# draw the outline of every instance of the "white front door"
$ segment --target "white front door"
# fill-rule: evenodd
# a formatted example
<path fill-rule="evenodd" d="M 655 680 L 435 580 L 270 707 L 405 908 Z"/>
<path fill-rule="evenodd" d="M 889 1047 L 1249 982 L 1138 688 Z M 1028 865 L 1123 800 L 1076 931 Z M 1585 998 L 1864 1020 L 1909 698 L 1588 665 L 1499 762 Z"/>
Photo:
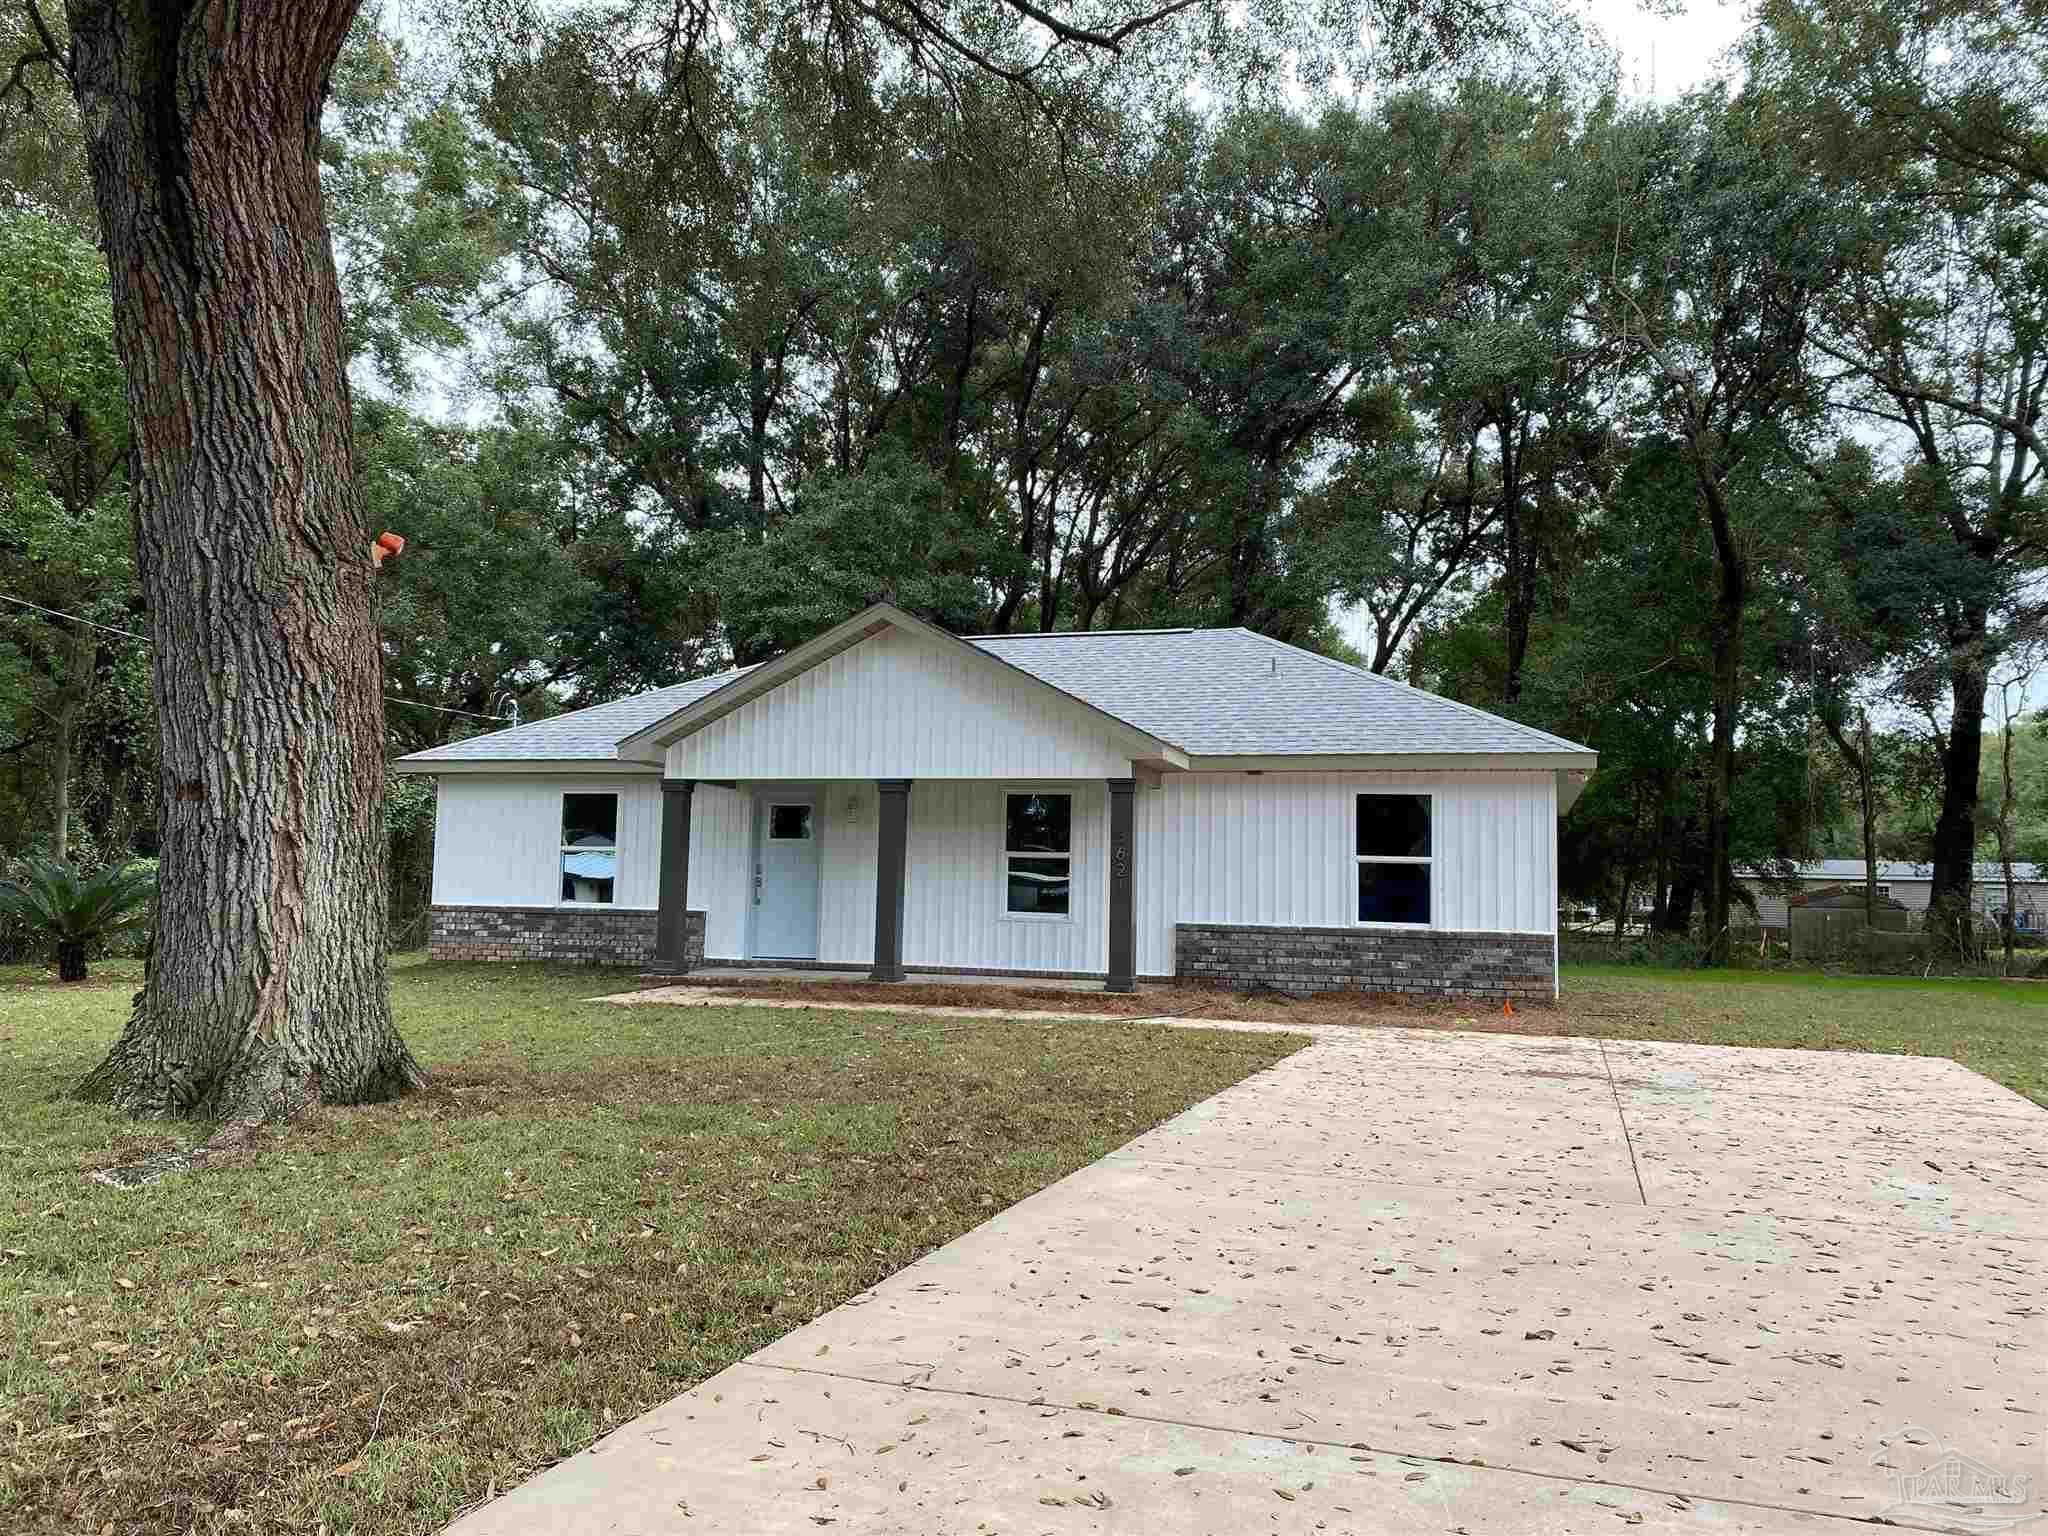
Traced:
<path fill-rule="evenodd" d="M 763 798 L 759 803 L 756 849 L 754 935 L 753 955 L 760 958 L 815 959 L 817 954 L 819 870 L 814 801 L 808 798 Z"/>

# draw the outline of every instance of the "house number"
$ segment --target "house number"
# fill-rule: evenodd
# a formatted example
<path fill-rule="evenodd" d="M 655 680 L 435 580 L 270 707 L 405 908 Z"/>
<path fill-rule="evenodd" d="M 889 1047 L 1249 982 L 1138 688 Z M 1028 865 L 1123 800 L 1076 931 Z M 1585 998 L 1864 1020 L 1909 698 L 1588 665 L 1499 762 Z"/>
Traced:
<path fill-rule="evenodd" d="M 1123 839 L 1118 839 L 1113 846 L 1112 867 L 1113 877 L 1119 880 L 1128 879 L 1130 872 L 1130 854 L 1128 842 Z"/>

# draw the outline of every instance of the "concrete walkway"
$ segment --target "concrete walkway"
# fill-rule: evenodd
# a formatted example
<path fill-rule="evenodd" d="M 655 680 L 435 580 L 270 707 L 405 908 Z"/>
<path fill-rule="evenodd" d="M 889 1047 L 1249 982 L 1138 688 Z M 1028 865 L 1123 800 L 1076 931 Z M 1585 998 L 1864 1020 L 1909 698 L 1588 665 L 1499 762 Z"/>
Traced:
<path fill-rule="evenodd" d="M 821 969 L 814 966 L 785 966 L 756 964 L 740 966 L 710 964 L 693 968 L 694 984 L 708 981 L 747 984 L 765 981 L 795 981 L 813 984 L 848 983 L 868 984 L 871 980 L 870 971 L 861 968 Z M 1100 978 L 1024 976 L 1012 974 L 965 974 L 911 971 L 903 978 L 906 985 L 939 985 L 951 987 L 1028 987 L 1048 990 L 1101 992 L 1104 986 Z M 651 990 L 667 993 L 678 989 L 665 987 Z"/>
<path fill-rule="evenodd" d="M 1315 1043 L 1033 1197 L 458 1523 L 460 1536 L 648 1536 L 652 1533 L 1233 1533 L 1854 1532 L 1875 1517 L 1923 1530 L 1996 1531 L 2048 1513 L 2048 1112 L 1947 1060 L 1428 1032 L 1307 1028 Z"/>

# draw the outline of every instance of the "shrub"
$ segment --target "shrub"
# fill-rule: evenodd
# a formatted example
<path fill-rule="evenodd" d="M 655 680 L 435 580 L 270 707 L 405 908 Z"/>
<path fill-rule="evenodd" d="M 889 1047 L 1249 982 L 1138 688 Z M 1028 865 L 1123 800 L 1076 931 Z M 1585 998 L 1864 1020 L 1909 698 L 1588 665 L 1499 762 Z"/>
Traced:
<path fill-rule="evenodd" d="M 17 878 L 0 881 L 0 914 L 39 934 L 54 949 L 61 981 L 86 980 L 88 947 L 148 923 L 156 887 L 154 868 L 125 863 L 109 865 L 88 876 L 66 862 L 31 855 L 23 860 Z"/>

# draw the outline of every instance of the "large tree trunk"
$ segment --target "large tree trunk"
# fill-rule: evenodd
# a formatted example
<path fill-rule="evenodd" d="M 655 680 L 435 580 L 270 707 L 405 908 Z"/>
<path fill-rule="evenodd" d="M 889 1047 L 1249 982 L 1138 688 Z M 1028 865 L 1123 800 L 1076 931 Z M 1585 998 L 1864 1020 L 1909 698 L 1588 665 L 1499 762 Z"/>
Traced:
<path fill-rule="evenodd" d="M 1933 832 L 1930 915 L 1963 948 L 1969 947 L 1970 903 L 1973 882 L 1986 692 L 1989 683 L 1987 659 L 1988 614 L 1979 608 L 1965 615 L 1960 633 L 1951 639 L 1951 722 L 1941 759 L 1942 783 L 1940 806 Z"/>
<path fill-rule="evenodd" d="M 60 862 L 68 862 L 70 852 L 69 835 L 74 736 L 83 701 L 61 696 L 51 718 L 51 857 Z"/>
<path fill-rule="evenodd" d="M 1528 531 L 1523 517 L 1521 477 L 1523 454 L 1520 439 L 1521 424 L 1514 410 L 1504 405 L 1495 420 L 1499 438 L 1501 487 L 1499 502 L 1503 535 L 1503 583 L 1505 590 L 1505 667 L 1502 699 L 1511 706 L 1520 702 L 1530 635 L 1535 588 L 1536 554 L 1529 546 Z"/>
<path fill-rule="evenodd" d="M 144 985 L 123 1035 L 78 1092 L 144 1115 L 190 1115 L 244 1125 L 315 1102 L 360 1102 L 392 1096 L 424 1080 L 392 1024 L 385 973 L 381 666 L 372 610 L 370 536 L 354 486 L 338 286 L 322 206 L 316 147 L 328 74 L 356 9 L 355 0 L 227 0 L 204 6 L 160 0 L 72 0 L 74 86 L 87 130 L 137 448 L 138 567 L 150 617 L 162 779 L 159 916 Z"/>
<path fill-rule="evenodd" d="M 2003 958 L 2001 975 L 2011 976 L 2016 936 L 2016 879 L 2014 871 L 2017 809 L 2012 738 L 2016 720 L 2007 694 L 2001 735 L 2001 796 L 1998 826 L 1998 838 L 2004 890 L 2004 915 L 2001 921 Z"/>
<path fill-rule="evenodd" d="M 1711 468 L 1702 468 L 1700 478 L 1716 554 L 1719 578 L 1711 624 L 1712 658 L 1712 740 L 1706 799 L 1706 884 L 1707 900 L 1704 960 L 1707 965 L 1726 965 L 1730 957 L 1732 891 L 1731 832 L 1736 728 L 1740 694 L 1742 633 L 1747 597 L 1747 565 L 1737 546 L 1723 489 Z"/>
<path fill-rule="evenodd" d="M 1876 925 L 1879 872 L 1877 853 L 1877 817 L 1875 771 L 1869 722 L 1867 713 L 1861 717 L 1859 737 L 1860 751 L 1856 765 L 1861 821 L 1862 845 L 1866 869 L 1865 886 L 1866 927 L 1874 929 Z"/>

